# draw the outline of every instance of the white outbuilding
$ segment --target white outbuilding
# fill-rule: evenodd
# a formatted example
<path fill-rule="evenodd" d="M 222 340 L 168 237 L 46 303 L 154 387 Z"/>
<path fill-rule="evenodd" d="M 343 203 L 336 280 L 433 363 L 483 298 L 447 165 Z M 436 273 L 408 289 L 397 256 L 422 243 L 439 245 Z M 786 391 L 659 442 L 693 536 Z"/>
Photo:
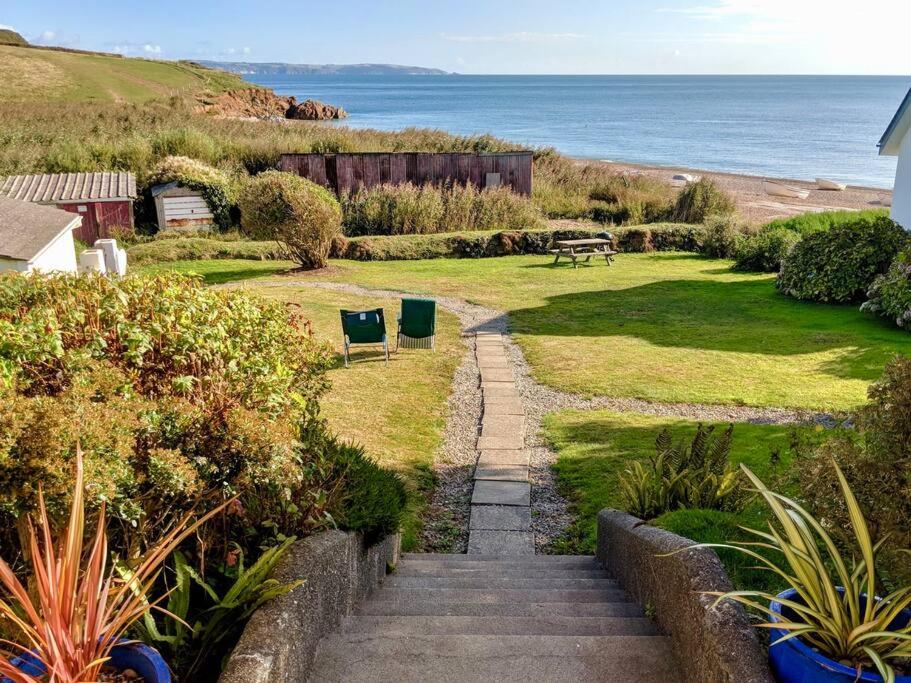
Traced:
<path fill-rule="evenodd" d="M 21 200 L 0 197 L 0 271 L 10 270 L 27 273 L 35 271 L 48 272 L 56 271 L 77 272 L 77 263 L 73 235 L 73 231 L 81 226 L 82 219 L 79 215 L 55 208 Z"/>
<path fill-rule="evenodd" d="M 879 154 L 887 156 L 897 156 L 898 160 L 892 202 L 891 217 L 907 230 L 911 230 L 911 91 L 910 89 L 879 142 Z"/>

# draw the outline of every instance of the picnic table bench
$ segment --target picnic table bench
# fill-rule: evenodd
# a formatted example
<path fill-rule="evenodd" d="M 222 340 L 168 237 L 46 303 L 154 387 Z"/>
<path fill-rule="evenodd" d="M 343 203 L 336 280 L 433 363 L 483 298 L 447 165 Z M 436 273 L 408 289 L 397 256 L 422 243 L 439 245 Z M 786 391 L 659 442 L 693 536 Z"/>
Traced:
<path fill-rule="evenodd" d="M 613 261 L 612 257 L 618 253 L 611 248 L 612 244 L 610 240 L 601 238 L 589 238 L 585 239 L 563 240 L 555 240 L 555 248 L 549 251 L 555 255 L 554 265 L 558 263 L 561 257 L 567 258 L 571 260 L 575 269 L 579 259 L 584 257 L 584 262 L 588 262 L 593 256 L 604 256 L 608 266 Z"/>

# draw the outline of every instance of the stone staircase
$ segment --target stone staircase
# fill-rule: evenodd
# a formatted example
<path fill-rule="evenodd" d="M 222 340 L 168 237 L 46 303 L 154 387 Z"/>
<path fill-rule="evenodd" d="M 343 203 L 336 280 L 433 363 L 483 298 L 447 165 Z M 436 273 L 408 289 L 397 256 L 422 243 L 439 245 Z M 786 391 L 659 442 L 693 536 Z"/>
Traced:
<path fill-rule="evenodd" d="M 531 556 L 406 554 L 395 573 L 344 623 L 340 631 L 322 640 L 310 681 L 378 681 L 419 682 L 442 681 L 637 681 L 653 683 L 680 680 L 667 638 L 658 634 L 652 623 L 590 556 Z"/>

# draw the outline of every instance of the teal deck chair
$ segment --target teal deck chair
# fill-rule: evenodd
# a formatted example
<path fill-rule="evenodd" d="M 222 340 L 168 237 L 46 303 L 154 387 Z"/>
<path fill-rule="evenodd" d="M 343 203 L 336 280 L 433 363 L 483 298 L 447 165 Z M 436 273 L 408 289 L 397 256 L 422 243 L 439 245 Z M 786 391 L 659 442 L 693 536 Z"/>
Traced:
<path fill-rule="evenodd" d="M 431 299 L 409 298 L 402 298 L 401 313 L 398 319 L 398 331 L 396 345 L 396 352 L 399 347 L 406 348 L 435 349 L 436 302 Z"/>
<path fill-rule="evenodd" d="M 382 307 L 373 310 L 363 311 L 354 311 L 340 310 L 344 341 L 344 352 L 345 368 L 349 367 L 349 351 L 351 346 L 365 344 L 381 344 L 384 352 L 386 365 L 388 365 L 389 355 L 384 315 Z"/>

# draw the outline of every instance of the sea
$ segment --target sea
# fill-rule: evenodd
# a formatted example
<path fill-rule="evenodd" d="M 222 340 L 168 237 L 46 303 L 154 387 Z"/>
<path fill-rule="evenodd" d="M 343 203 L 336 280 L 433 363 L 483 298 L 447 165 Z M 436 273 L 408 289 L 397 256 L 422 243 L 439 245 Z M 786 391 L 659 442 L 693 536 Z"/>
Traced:
<path fill-rule="evenodd" d="M 852 184 L 891 189 L 897 160 L 878 156 L 877 143 L 911 84 L 911 77 L 845 76 L 510 76 L 451 75 L 337 76 L 247 75 L 248 80 L 302 100 L 312 98 L 345 108 L 350 117 L 339 125 L 387 130 L 421 126 L 463 135 L 491 134 L 531 148 L 551 147 L 574 157 L 700 169 L 809 180 L 820 176 Z"/>

